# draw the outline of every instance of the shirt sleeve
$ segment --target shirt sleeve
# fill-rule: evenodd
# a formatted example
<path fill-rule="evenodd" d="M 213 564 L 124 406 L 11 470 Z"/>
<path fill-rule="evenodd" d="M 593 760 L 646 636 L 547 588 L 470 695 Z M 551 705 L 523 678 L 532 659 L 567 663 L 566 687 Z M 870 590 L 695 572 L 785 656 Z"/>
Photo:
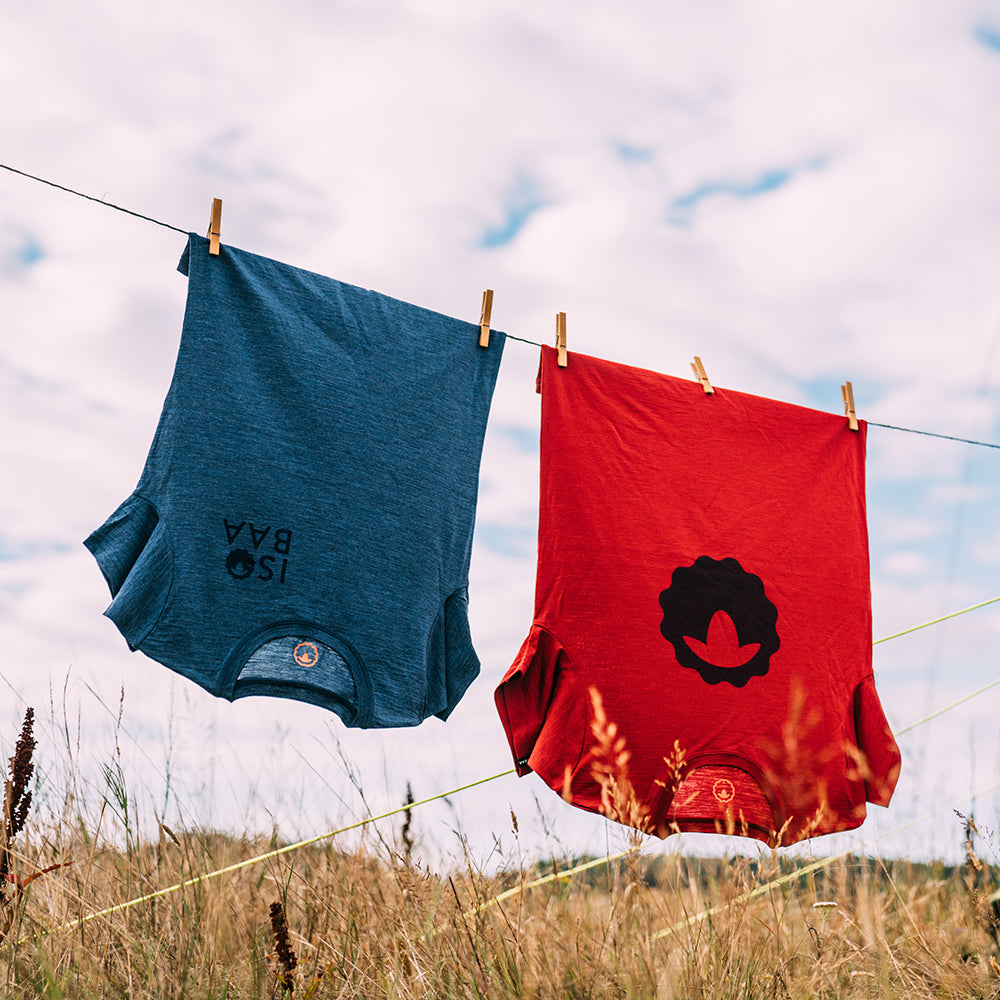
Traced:
<path fill-rule="evenodd" d="M 546 779 L 557 757 L 562 747 L 579 744 L 582 720 L 573 716 L 579 713 L 548 712 L 556 695 L 560 677 L 569 659 L 556 639 L 544 629 L 534 625 L 495 693 L 496 705 L 509 742 L 519 777 L 536 770 Z"/>
<path fill-rule="evenodd" d="M 898 779 L 901 767 L 901 755 L 884 713 L 875 688 L 873 675 L 868 675 L 855 691 L 854 700 L 855 728 L 858 748 L 861 752 L 862 772 L 865 782 L 866 800 L 874 804 L 888 806 Z"/>

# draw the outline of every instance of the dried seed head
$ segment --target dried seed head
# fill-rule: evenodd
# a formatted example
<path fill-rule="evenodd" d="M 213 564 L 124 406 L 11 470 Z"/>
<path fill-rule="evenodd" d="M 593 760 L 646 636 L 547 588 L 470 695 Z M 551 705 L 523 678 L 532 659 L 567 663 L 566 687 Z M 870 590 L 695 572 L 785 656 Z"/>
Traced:
<path fill-rule="evenodd" d="M 28 789 L 34 766 L 32 757 L 36 742 L 32 736 L 33 718 L 33 709 L 28 707 L 20 735 L 15 748 L 15 752 L 9 763 L 10 775 L 9 792 L 5 799 L 6 822 L 8 839 L 13 837 L 23 828 L 30 806 L 32 793 Z"/>
<path fill-rule="evenodd" d="M 411 831 L 412 813 L 412 808 L 408 808 L 405 814 L 405 818 L 401 830 L 401 837 L 404 849 L 404 855 L 407 862 L 411 860 L 414 843 L 413 835 Z M 405 805 L 411 807 L 414 803 L 414 799 L 410 783 L 408 782 L 406 788 L 406 794 Z"/>
<path fill-rule="evenodd" d="M 270 905 L 269 913 L 278 961 L 281 967 L 281 971 L 278 975 L 279 985 L 290 994 L 294 991 L 293 973 L 297 965 L 297 959 L 290 943 L 287 923 L 283 906 L 280 901 L 276 901 Z"/>
<path fill-rule="evenodd" d="M 619 735 L 617 725 L 608 719 L 600 692 L 592 686 L 589 691 L 593 719 L 590 725 L 596 742 L 590 753 L 590 773 L 602 792 L 600 813 L 615 821 L 647 833 L 652 827 L 648 808 L 640 801 L 632 785 L 629 774 L 630 753 L 627 748 L 625 738 Z M 570 772 L 567 768 L 566 781 L 568 787 Z"/>

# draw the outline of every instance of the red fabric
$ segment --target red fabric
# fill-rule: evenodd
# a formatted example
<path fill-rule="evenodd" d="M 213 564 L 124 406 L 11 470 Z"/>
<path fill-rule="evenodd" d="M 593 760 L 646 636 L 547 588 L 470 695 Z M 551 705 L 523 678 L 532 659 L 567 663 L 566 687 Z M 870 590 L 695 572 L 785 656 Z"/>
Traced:
<path fill-rule="evenodd" d="M 534 620 L 528 638 L 496 691 L 496 703 L 521 775 L 533 770 L 570 803 L 663 836 L 679 830 L 722 831 L 780 844 L 861 825 L 868 801 L 889 804 L 901 760 L 875 691 L 872 675 L 871 610 L 864 488 L 865 424 L 852 433 L 843 417 L 722 389 L 709 396 L 698 383 L 572 353 L 566 369 L 557 368 L 554 349 L 543 347 L 540 380 L 542 394 L 540 519 Z"/>

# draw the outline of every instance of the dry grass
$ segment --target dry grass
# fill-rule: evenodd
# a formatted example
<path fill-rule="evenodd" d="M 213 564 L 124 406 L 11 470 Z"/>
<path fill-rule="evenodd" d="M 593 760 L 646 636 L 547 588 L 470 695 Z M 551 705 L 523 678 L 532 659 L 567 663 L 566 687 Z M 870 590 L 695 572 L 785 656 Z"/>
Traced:
<path fill-rule="evenodd" d="M 631 856 L 494 902 L 496 894 L 529 881 L 557 862 L 525 868 L 508 856 L 487 874 L 470 861 L 462 871 L 433 872 L 419 864 L 420 847 L 404 817 L 352 854 L 339 850 L 335 841 L 322 842 L 80 923 L 82 917 L 265 852 L 276 844 L 208 831 L 173 831 L 162 825 L 151 839 L 130 828 L 112 844 L 104 839 L 104 815 L 85 823 L 69 794 L 59 818 L 30 815 L 4 827 L 10 876 L 0 914 L 11 923 L 0 945 L 0 997 L 154 997 L 173 998 L 370 997 L 401 998 L 486 997 L 869 998 L 1000 997 L 997 932 L 988 898 L 996 887 L 997 872 L 971 854 L 964 867 L 848 859 L 749 899 L 748 893 L 794 868 L 776 853 L 760 860 Z M 128 796 L 115 803 L 121 772 L 108 767 L 108 810 L 128 813 Z M 73 863 L 28 881 L 33 873 L 69 860 Z M 580 859 L 557 859 L 560 870 Z"/>
<path fill-rule="evenodd" d="M 995 874 L 989 870 L 841 859 L 828 870 L 747 902 L 741 894 L 779 874 L 778 858 L 762 866 L 741 858 L 714 860 L 666 856 L 599 867 L 566 883 L 557 881 L 485 907 L 501 891 L 538 871 L 432 873 L 380 848 L 344 855 L 328 842 L 65 929 L 83 915 L 265 851 L 268 845 L 207 833 L 185 833 L 123 850 L 97 848 L 81 831 L 72 842 L 30 849 L 32 867 L 56 862 L 71 848 L 75 863 L 34 881 L 17 904 L 17 917 L 0 951 L 3 997 L 505 997 L 974 997 L 1000 996 L 996 941 L 985 899 Z M 288 926 L 283 955 L 275 940 L 274 903 Z M 707 920 L 684 921 L 727 902 Z"/>

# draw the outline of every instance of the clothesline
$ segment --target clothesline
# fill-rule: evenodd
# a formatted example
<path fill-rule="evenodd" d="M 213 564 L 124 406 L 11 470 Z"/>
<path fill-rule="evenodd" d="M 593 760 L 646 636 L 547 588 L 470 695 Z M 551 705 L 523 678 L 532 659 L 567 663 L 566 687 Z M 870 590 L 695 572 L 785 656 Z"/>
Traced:
<path fill-rule="evenodd" d="M 35 176 L 0 163 L 5 169 L 64 191 L 73 194 L 83 197 L 87 200 L 94 201 L 123 212 L 154 223 L 183 234 L 185 230 L 167 224 L 97 198 L 89 196 L 75 190 Z M 931 432 L 917 431 L 911 431 L 929 436 L 950 437 L 945 435 L 938 435 Z M 892 425 L 876 425 L 907 432 L 909 429 L 896 427 Z M 531 344 L 536 343 L 522 338 L 513 338 Z M 978 444 L 984 444 L 981 442 L 970 441 L 967 443 Z M 966 440 L 968 439 L 951 438 L 955 440 Z M 994 445 L 986 445 L 992 447 L 998 447 Z M 917 629 L 925 626 L 916 626 Z"/>
<path fill-rule="evenodd" d="M 745 903 L 780 886 L 797 880 L 824 868 L 853 854 L 857 848 L 849 848 L 836 854 L 819 859 L 807 865 L 784 874 L 738 896 L 697 913 L 659 932 L 653 938 L 654 942 L 689 926 L 696 924 L 720 911 Z M 624 859 L 636 851 L 637 847 L 630 847 L 623 851 L 587 861 L 564 871 L 555 871 L 507 890 L 467 911 L 466 916 L 474 916 L 523 892 L 559 880 L 567 881 L 572 877 L 583 872 Z M 1000 789 L 999 784 L 979 791 L 899 826 L 883 835 L 887 837 L 894 836 L 948 812 L 952 812 L 967 802 Z"/>
<path fill-rule="evenodd" d="M 275 850 L 204 875 L 198 876 L 111 908 L 87 915 L 66 926 L 73 927 L 100 916 L 136 905 L 196 883 L 247 867 L 265 860 L 364 826 L 369 823 L 408 811 L 416 806 L 444 798 L 514 773 L 512 768 L 494 775 L 477 780 L 447 792 L 443 792 L 376 816 L 372 816 L 339 829 Z M 0 164 L 4 169 L 63 191 L 106 206 L 182 234 L 187 231 L 103 200 L 96 198 L 15 169 L 4 164 Z M 874 426 L 994 448 L 999 445 L 945 435 L 882 424 L 873 423 Z M 957 616 L 1000 600 L 996 598 L 971 608 L 950 614 L 877 641 L 882 642 Z M 988 690 L 1000 681 L 996 681 L 989 685 L 908 728 L 911 729 Z M 518 337 L 511 338 L 530 345 L 541 347 L 537 342 Z M 578 870 L 584 870 L 586 866 L 581 866 Z"/>
<path fill-rule="evenodd" d="M 173 885 L 100 911 L 93 912 L 62 926 L 59 930 L 70 930 L 98 917 L 110 915 L 180 890 L 285 854 L 367 825 L 376 821 L 394 816 L 430 802 L 439 800 L 514 773 L 514 768 L 503 772 L 471 782 L 450 791 L 442 792 L 414 802 L 410 802 L 376 816 L 371 816 L 336 830 L 321 834 L 265 853 L 205 874 L 189 878 Z"/>
<path fill-rule="evenodd" d="M 187 235 L 188 231 L 107 201 L 81 192 L 20 170 L 5 164 L 0 164 L 0 168 L 38 182 L 130 215 L 155 224 L 162 227 Z"/>
<path fill-rule="evenodd" d="M 179 233 L 187 235 L 189 231 L 161 221 L 100 198 L 95 197 L 0 162 L 0 168 L 15 174 L 65 192 Z M 876 427 L 948 440 L 989 448 L 1000 449 L 1000 444 L 980 441 L 928 431 L 906 428 L 867 420 L 868 425 Z M 505 334 L 510 339 L 533 346 L 541 347 L 543 345 L 538 342 L 513 335 Z"/>
<path fill-rule="evenodd" d="M 822 858 L 717 905 L 709 908 L 657 933 L 652 940 L 657 941 L 686 927 L 696 924 L 720 911 L 740 905 L 771 891 L 779 886 L 799 879 L 807 875 L 824 868 L 854 853 L 854 847 L 835 854 Z M 958 807 L 981 796 L 1000 790 L 1000 784 L 995 784 L 951 803 L 897 827 L 880 836 L 887 837 L 894 836 L 946 813 L 958 811 Z"/>
<path fill-rule="evenodd" d="M 867 421 L 869 426 L 877 427 L 948 440 L 996 449 L 1000 449 L 1000 444 L 984 442 L 933 432 L 912 429 L 879 423 L 872 421 Z"/>

